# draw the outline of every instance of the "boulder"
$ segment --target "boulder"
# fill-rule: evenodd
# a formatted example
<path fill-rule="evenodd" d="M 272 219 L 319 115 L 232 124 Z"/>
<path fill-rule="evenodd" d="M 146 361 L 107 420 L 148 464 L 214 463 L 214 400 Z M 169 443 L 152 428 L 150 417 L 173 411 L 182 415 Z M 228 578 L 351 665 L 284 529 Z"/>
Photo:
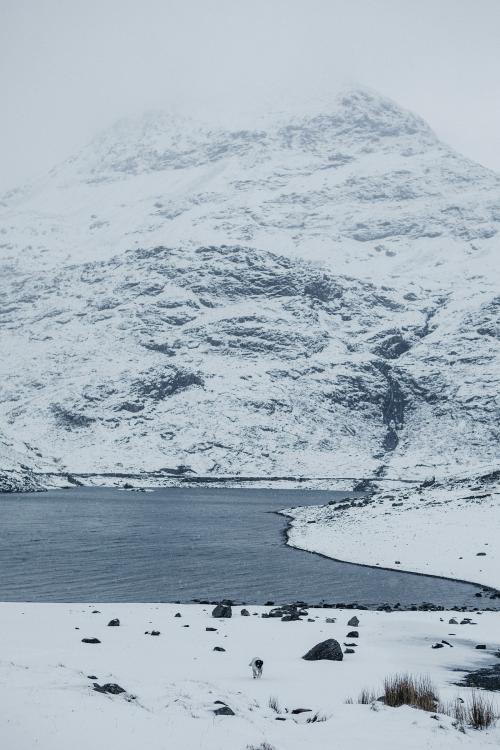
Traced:
<path fill-rule="evenodd" d="M 116 627 L 120 626 L 120 621 L 118 618 L 114 618 L 108 622 L 108 627 Z"/>
<path fill-rule="evenodd" d="M 348 638 L 359 638 L 359 633 L 357 630 L 353 630 L 353 631 L 348 632 L 346 636 Z"/>
<path fill-rule="evenodd" d="M 244 608 L 245 609 L 242 609 L 240 613 L 242 617 L 243 616 L 250 616 L 250 614 L 248 610 Z"/>
<path fill-rule="evenodd" d="M 97 638 L 83 638 L 82 641 L 83 643 L 92 644 L 99 644 L 102 642 Z"/>
<path fill-rule="evenodd" d="M 359 619 L 355 616 L 348 621 L 347 626 L 352 627 L 358 627 L 359 625 Z"/>
<path fill-rule="evenodd" d="M 329 624 L 332 624 L 336 622 L 336 618 L 326 618 L 325 622 Z"/>
<path fill-rule="evenodd" d="M 224 648 L 219 646 L 215 646 L 213 649 L 213 651 L 220 652 L 225 652 L 225 650 Z"/>
<path fill-rule="evenodd" d="M 324 660 L 343 661 L 343 655 L 341 647 L 338 641 L 332 638 L 331 638 L 317 644 L 308 651 L 302 658 L 309 661 L 320 660 Z"/>
<path fill-rule="evenodd" d="M 212 617 L 217 618 L 232 618 L 232 610 L 231 605 L 223 603 L 219 603 L 221 604 L 216 605 L 212 612 Z"/>

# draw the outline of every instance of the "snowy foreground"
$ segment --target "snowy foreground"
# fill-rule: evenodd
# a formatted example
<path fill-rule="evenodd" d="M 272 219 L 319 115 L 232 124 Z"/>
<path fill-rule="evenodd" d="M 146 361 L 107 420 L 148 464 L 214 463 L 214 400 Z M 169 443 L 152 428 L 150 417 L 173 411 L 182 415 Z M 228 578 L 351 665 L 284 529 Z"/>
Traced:
<path fill-rule="evenodd" d="M 282 512 L 292 519 L 287 542 L 294 547 L 323 554 L 339 560 L 464 580 L 500 589 L 500 551 L 498 543 L 498 530 L 500 526 L 500 472 L 494 471 L 472 479 L 460 479 L 455 482 L 397 489 L 379 489 L 368 502 L 360 500 L 339 505 L 328 505 L 291 508 Z"/>
<path fill-rule="evenodd" d="M 332 748 L 402 750 L 429 748 L 499 747 L 500 728 L 459 733 L 448 716 L 437 716 L 408 707 L 394 708 L 344 703 L 348 697 L 356 698 L 363 687 L 373 688 L 379 696 L 384 676 L 403 671 L 430 675 L 443 701 L 468 694 L 468 688 L 453 686 L 464 674 L 453 670 L 474 669 L 494 663 L 500 640 L 499 613 L 474 614 L 475 625 L 448 625 L 448 620 L 457 613 L 429 612 L 395 613 L 343 610 L 308 610 L 313 621 L 284 622 L 259 616 L 241 617 L 239 609 L 233 609 L 233 619 L 214 620 L 209 606 L 160 604 L 0 604 L 0 738 L 3 749 L 42 750 L 121 748 L 236 750 L 259 747 L 266 742 L 278 750 L 328 749 Z M 331 636 L 341 643 L 349 642 L 347 621 L 355 614 L 360 618 L 358 647 L 341 662 L 322 661 L 308 662 L 300 658 L 315 644 Z M 127 692 L 118 696 L 93 691 L 93 683 L 119 683 Z M 252 680 L 248 663 L 256 655 L 264 660 L 263 680 Z M 220 700 L 233 709 L 234 716 L 215 716 Z M 281 714 L 277 714 L 268 703 L 272 696 L 279 703 Z M 317 712 L 327 720 L 313 723 L 305 721 Z M 444 638 L 454 647 L 430 648 Z M 109 619 L 119 617 L 120 627 L 106 627 Z M 84 637 L 97 637 L 100 644 L 82 643 Z M 295 708 L 306 708 L 312 711 L 292 716 Z M 250 612 L 261 614 L 266 608 L 249 606 Z M 157 637 L 144 633 L 153 629 L 161 631 Z M 487 650 L 475 650 L 478 643 L 486 644 Z M 326 617 L 336 617 L 336 623 L 326 623 Z M 224 647 L 225 652 L 214 651 L 214 646 Z"/>

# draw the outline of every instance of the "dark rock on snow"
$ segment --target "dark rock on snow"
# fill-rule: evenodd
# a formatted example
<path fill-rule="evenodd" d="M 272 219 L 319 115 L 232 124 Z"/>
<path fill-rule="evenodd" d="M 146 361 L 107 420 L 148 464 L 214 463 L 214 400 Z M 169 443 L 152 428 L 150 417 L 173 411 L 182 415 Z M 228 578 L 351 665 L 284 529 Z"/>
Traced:
<path fill-rule="evenodd" d="M 324 660 L 343 661 L 343 655 L 341 647 L 337 640 L 331 638 L 317 644 L 306 653 L 302 658 L 309 661 L 320 660 Z"/>
<path fill-rule="evenodd" d="M 355 616 L 354 616 L 347 622 L 347 626 L 354 627 L 358 627 L 359 625 L 359 619 Z"/>
<path fill-rule="evenodd" d="M 235 714 L 233 710 L 228 706 L 227 705 L 223 705 L 218 708 L 214 709 L 213 713 L 216 715 L 229 716 L 234 716 Z"/>
<path fill-rule="evenodd" d="M 348 632 L 346 637 L 349 638 L 359 638 L 359 632 L 355 630 Z"/>
<path fill-rule="evenodd" d="M 118 618 L 114 618 L 108 622 L 108 627 L 116 627 L 120 626 L 120 621 Z"/>
<path fill-rule="evenodd" d="M 246 609 L 242 609 L 240 613 L 242 617 L 243 616 L 250 616 L 250 614 L 248 610 Z"/>
<path fill-rule="evenodd" d="M 82 641 L 83 643 L 92 644 L 100 644 L 101 642 L 99 639 L 95 638 L 83 638 Z"/>
<path fill-rule="evenodd" d="M 221 604 L 216 605 L 212 612 L 212 617 L 217 618 L 232 618 L 232 610 L 231 605 L 223 603 L 219 603 Z"/>
<path fill-rule="evenodd" d="M 102 693 L 106 693 L 116 695 L 121 694 L 126 692 L 122 687 L 115 683 L 106 683 L 101 686 L 95 682 L 94 685 L 94 691 Z"/>

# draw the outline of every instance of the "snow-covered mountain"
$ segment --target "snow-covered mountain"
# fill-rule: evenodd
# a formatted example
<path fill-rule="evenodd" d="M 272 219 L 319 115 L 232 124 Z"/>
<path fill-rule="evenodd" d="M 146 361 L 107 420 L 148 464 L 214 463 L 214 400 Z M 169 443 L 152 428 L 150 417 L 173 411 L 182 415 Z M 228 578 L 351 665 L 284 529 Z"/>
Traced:
<path fill-rule="evenodd" d="M 160 114 L 119 123 L 41 180 L 0 198 L 0 337 L 2 353 L 0 387 L 0 445 L 9 445 L 27 466 L 73 472 L 148 471 L 167 468 L 204 474 L 360 476 L 376 472 L 402 476 L 448 475 L 497 460 L 499 432 L 500 312 L 499 274 L 500 177 L 449 149 L 421 119 L 372 92 L 356 90 L 343 93 L 334 104 L 303 115 L 271 115 L 251 129 L 228 130 Z"/>

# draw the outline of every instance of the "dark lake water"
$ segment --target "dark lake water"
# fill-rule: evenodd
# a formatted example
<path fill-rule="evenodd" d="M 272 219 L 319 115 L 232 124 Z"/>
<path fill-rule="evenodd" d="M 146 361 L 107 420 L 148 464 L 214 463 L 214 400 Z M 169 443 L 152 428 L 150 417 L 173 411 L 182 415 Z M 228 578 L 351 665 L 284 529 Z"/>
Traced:
<path fill-rule="evenodd" d="M 229 598 L 238 602 L 263 603 L 268 600 L 282 602 L 300 599 L 312 604 L 321 602 L 355 602 L 371 605 L 387 602 L 405 605 L 426 601 L 447 606 L 477 605 L 476 587 L 462 583 L 341 563 L 285 546 L 283 536 L 287 520 L 273 512 L 285 507 L 323 503 L 348 493 L 298 490 L 193 488 L 166 488 L 144 493 L 95 488 L 52 491 L 45 493 L 0 495 L 0 601 L 108 601 L 155 602 Z"/>

